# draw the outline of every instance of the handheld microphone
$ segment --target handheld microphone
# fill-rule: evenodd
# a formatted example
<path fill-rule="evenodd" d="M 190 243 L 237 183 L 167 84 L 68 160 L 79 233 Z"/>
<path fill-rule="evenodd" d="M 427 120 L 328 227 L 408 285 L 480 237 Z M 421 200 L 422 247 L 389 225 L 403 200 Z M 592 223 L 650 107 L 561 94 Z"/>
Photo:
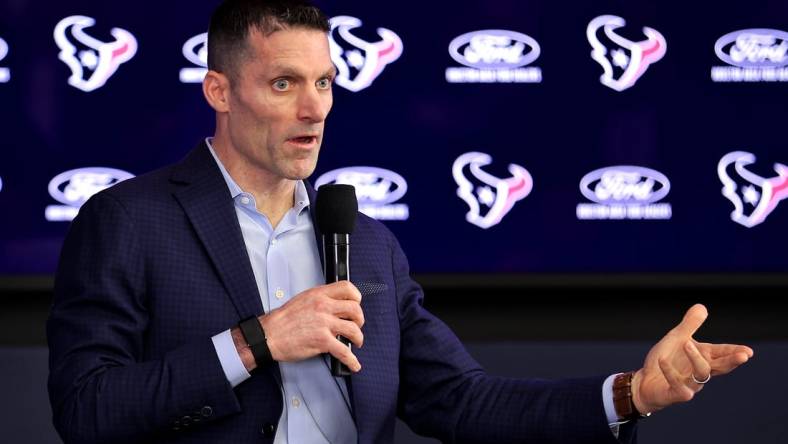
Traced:
<path fill-rule="evenodd" d="M 350 245 L 350 235 L 354 229 L 358 207 L 358 203 L 353 186 L 344 184 L 327 184 L 318 188 L 315 214 L 318 228 L 322 235 L 324 275 L 327 284 L 350 279 L 350 267 L 349 263 Z M 331 369 L 333 376 L 347 376 L 351 374 L 347 366 L 333 356 L 330 356 Z M 352 343 L 347 339 L 337 334 L 337 339 L 350 348 Z"/>

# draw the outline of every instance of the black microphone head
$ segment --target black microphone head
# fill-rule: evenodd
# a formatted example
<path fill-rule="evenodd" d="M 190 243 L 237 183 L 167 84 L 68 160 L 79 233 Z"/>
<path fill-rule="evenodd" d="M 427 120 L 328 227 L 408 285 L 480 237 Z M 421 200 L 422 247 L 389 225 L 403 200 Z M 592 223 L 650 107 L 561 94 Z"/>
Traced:
<path fill-rule="evenodd" d="M 351 234 L 354 230 L 358 207 L 358 203 L 355 192 L 355 188 L 351 185 L 343 184 L 327 184 L 320 187 L 317 191 L 316 207 L 315 210 L 316 221 L 319 231 L 324 234 Z"/>

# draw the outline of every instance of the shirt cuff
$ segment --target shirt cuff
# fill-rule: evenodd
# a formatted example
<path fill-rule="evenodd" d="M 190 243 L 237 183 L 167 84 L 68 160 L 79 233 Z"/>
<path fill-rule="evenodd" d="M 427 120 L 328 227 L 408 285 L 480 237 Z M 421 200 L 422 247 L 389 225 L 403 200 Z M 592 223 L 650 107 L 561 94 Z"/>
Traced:
<path fill-rule="evenodd" d="M 613 391 L 612 389 L 615 377 L 619 374 L 610 375 L 604 382 L 602 389 L 602 395 L 604 408 L 609 425 L 620 423 L 615 407 L 613 399 Z"/>
<path fill-rule="evenodd" d="M 224 373 L 228 381 L 233 388 L 243 382 L 251 376 L 246 369 L 237 351 L 231 333 L 229 329 L 212 337 L 212 341 Z"/>

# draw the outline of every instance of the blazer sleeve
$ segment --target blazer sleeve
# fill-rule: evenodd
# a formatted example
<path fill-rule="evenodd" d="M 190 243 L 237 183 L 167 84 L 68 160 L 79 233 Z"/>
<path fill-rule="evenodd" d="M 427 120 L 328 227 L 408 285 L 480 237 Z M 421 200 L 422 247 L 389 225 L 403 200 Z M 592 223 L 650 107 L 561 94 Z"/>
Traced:
<path fill-rule="evenodd" d="M 401 328 L 399 416 L 417 433 L 435 437 L 446 443 L 606 443 L 633 442 L 635 437 L 634 427 L 624 427 L 618 441 L 610 430 L 604 410 L 601 390 L 605 376 L 581 379 L 559 380 L 518 379 L 489 376 L 469 354 L 448 326 L 423 308 L 423 291 L 410 277 L 408 263 L 397 241 L 391 235 L 392 257 Z"/>
<path fill-rule="evenodd" d="M 145 437 L 168 430 L 211 421 L 240 411 L 240 405 L 224 374 L 210 336 L 182 344 L 155 360 L 145 360 L 144 355 L 145 334 L 150 315 L 146 308 L 146 282 L 145 263 L 133 221 L 118 200 L 104 191 L 88 201 L 73 222 L 63 246 L 55 284 L 54 299 L 47 325 L 50 372 L 48 386 L 55 427 L 66 443 L 145 442 Z"/>

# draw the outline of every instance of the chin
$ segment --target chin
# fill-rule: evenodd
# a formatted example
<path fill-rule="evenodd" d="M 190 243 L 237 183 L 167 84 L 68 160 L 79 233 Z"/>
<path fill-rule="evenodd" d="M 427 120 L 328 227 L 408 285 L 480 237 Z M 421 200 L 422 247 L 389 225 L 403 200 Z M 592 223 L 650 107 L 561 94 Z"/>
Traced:
<path fill-rule="evenodd" d="M 294 171 L 287 175 L 287 178 L 291 180 L 304 180 L 311 176 L 314 172 L 315 168 L 314 167 L 307 169 L 301 169 Z"/>
<path fill-rule="evenodd" d="M 311 176 L 314 172 L 316 168 L 316 158 L 314 161 L 310 161 L 308 165 L 299 166 L 293 169 L 290 175 L 292 180 L 302 180 L 307 178 Z"/>

